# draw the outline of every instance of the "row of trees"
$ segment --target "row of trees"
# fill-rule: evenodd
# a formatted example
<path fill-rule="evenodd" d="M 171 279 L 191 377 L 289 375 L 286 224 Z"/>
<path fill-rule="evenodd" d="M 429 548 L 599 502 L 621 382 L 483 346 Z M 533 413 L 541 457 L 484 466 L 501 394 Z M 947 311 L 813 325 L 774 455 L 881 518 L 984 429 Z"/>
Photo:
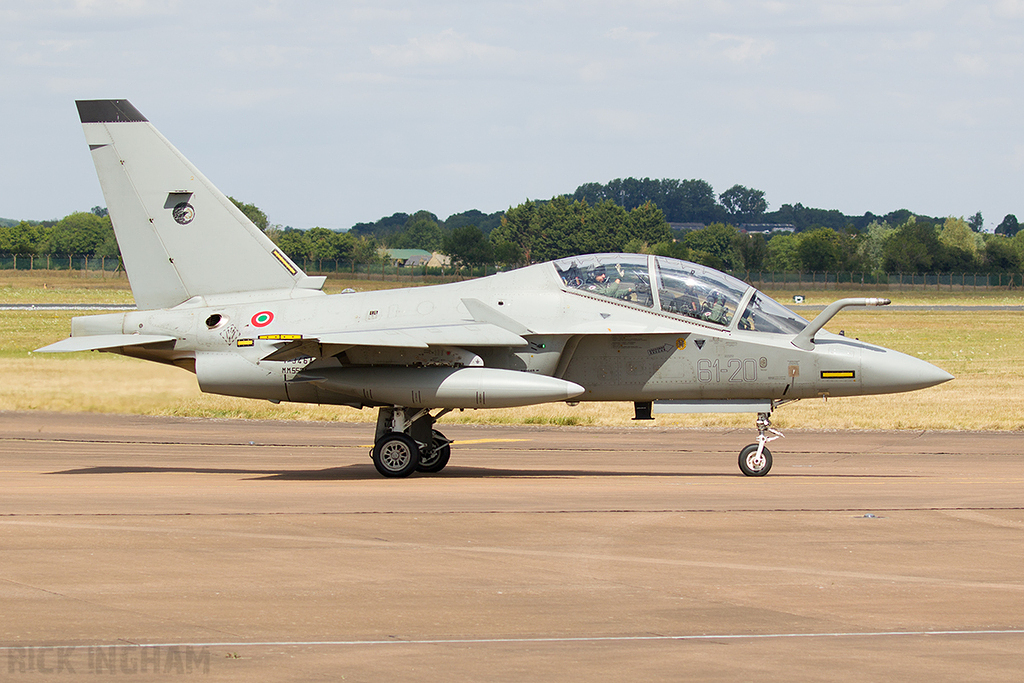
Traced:
<path fill-rule="evenodd" d="M 808 208 L 800 204 L 785 204 L 777 211 L 768 213 L 768 203 L 764 191 L 737 184 L 717 195 L 711 184 L 704 180 L 653 179 L 647 178 L 639 179 L 630 177 L 617 179 L 604 183 L 587 183 L 578 187 L 572 196 L 578 200 L 585 200 L 594 205 L 608 199 L 630 210 L 649 202 L 662 209 L 668 222 L 675 223 L 694 223 L 707 225 L 730 222 L 734 224 L 762 223 L 791 224 L 799 231 L 814 226 L 842 229 L 849 225 L 862 228 L 876 218 L 872 213 L 862 217 L 845 216 L 841 211 Z"/>
<path fill-rule="evenodd" d="M 597 183 L 587 183 L 578 187 L 572 196 L 579 201 L 586 201 L 593 206 L 608 200 L 631 210 L 649 203 L 661 208 L 668 222 L 708 224 L 730 220 L 737 222 L 757 222 L 762 221 L 768 207 L 764 192 L 737 184 L 717 196 L 709 182 L 700 179 L 682 180 L 673 179 L 627 178 L 613 180 L 605 184 Z"/>
<path fill-rule="evenodd" d="M 69 254 L 105 257 L 117 257 L 119 253 L 110 220 L 104 210 L 94 208 L 94 212 L 75 212 L 59 220 L 42 223 L 24 221 L 8 226 L 0 227 L 0 252 L 19 254 Z"/>
<path fill-rule="evenodd" d="M 726 270 L 901 272 L 1019 272 L 1024 266 L 1024 232 L 1013 215 L 1007 216 L 992 235 L 980 233 L 984 221 L 979 213 L 967 219 L 953 218 L 938 220 L 900 211 L 870 221 L 861 229 L 849 222 L 837 228 L 818 224 L 802 231 L 770 235 L 743 232 L 733 225 L 741 221 L 716 221 L 702 228 L 673 233 L 664 210 L 651 199 L 637 204 L 638 199 L 661 191 L 661 201 L 702 207 L 711 215 L 755 216 L 764 202 L 763 192 L 735 186 L 715 200 L 711 186 L 703 181 L 635 181 L 629 179 L 582 186 L 574 196 L 559 196 L 547 201 L 528 201 L 493 215 L 470 210 L 441 221 L 432 213 L 397 214 L 343 233 L 320 227 L 298 230 L 269 224 L 266 215 L 255 205 L 231 200 L 284 251 L 297 260 L 380 263 L 383 248 L 417 248 L 449 254 L 458 266 L 511 265 L 543 261 L 580 253 L 609 252 L 653 253 L 688 259 Z M 0 225 L 0 253 L 70 255 L 117 257 L 118 248 L 106 210 L 96 206 L 91 212 L 76 212 L 57 221 Z M 790 216 L 797 224 L 812 217 L 829 219 L 843 214 L 796 206 L 785 205 L 777 214 Z"/>
<path fill-rule="evenodd" d="M 380 239 L 371 231 L 360 234 L 350 230 L 343 233 L 320 227 L 305 230 L 271 227 L 265 233 L 292 258 L 314 261 L 335 260 L 366 264 L 380 263 L 384 257 L 383 252 L 386 248 L 405 249 L 420 249 L 448 254 L 456 264 L 473 267 L 492 265 L 496 262 L 510 264 L 518 262 L 520 254 L 497 248 L 476 224 L 456 221 L 439 222 L 433 214 L 422 211 L 412 215 L 403 214 L 406 220 L 398 227 L 392 228 Z"/>
<path fill-rule="evenodd" d="M 384 261 L 381 250 L 388 247 L 401 248 L 418 248 L 450 254 L 457 263 L 469 266 L 493 265 L 497 254 L 501 263 L 515 263 L 520 258 L 518 253 L 495 252 L 490 242 L 479 228 L 463 219 L 438 223 L 434 215 L 424 211 L 406 217 L 400 228 L 393 230 L 386 241 L 378 239 L 372 234 L 336 231 L 321 227 L 299 230 L 269 224 L 265 213 L 252 204 L 231 200 L 273 241 L 294 259 L 316 262 L 335 261 L 374 264 Z M 110 219 L 105 209 L 95 206 L 91 212 L 76 212 L 56 221 L 38 222 L 23 221 L 0 226 L 0 253 L 27 255 L 71 255 L 115 258 L 120 255 Z M 454 227 L 445 229 L 446 224 Z"/>
<path fill-rule="evenodd" d="M 119 250 L 107 209 L 96 205 L 88 212 L 75 212 L 55 221 L 3 221 L 0 225 L 0 253 L 27 254 L 77 255 L 103 257 L 119 257 Z M 266 214 L 253 204 L 246 204 L 230 198 L 262 231 L 269 229 Z"/>
<path fill-rule="evenodd" d="M 360 237 L 372 237 L 382 244 L 395 248 L 428 248 L 415 246 L 425 232 L 433 241 L 432 246 L 439 245 L 444 233 L 473 224 L 485 235 L 500 224 L 504 212 L 499 211 L 489 214 L 474 209 L 455 214 L 442 221 L 433 213 L 426 211 L 420 211 L 413 214 L 397 213 L 371 223 L 357 223 L 347 232 Z M 428 249 L 433 252 L 438 249 Z"/>
<path fill-rule="evenodd" d="M 905 208 L 882 215 L 867 212 L 862 216 L 845 215 L 841 211 L 806 207 L 800 203 L 782 205 L 778 210 L 769 212 L 764 191 L 736 185 L 717 195 L 709 182 L 697 179 L 690 180 L 637 178 L 616 179 L 605 183 L 587 183 L 578 187 L 572 196 L 578 200 L 587 200 L 592 206 L 608 199 L 627 209 L 633 209 L 649 202 L 661 208 L 670 223 L 695 223 L 707 225 L 718 223 L 731 223 L 735 225 L 757 223 L 793 225 L 796 232 L 822 227 L 840 231 L 850 228 L 863 232 L 872 223 L 902 225 L 914 214 Z M 995 229 L 995 234 L 1012 237 L 1021 229 L 1016 216 L 1009 214 Z M 965 221 L 972 230 L 979 233 L 983 231 L 984 219 L 981 213 L 977 212 Z M 939 219 L 918 215 L 917 217 L 933 223 L 942 221 Z"/>
<path fill-rule="evenodd" d="M 456 264 L 474 267 L 498 264 L 507 266 L 559 258 L 567 255 L 595 252 L 639 251 L 653 244 L 672 244 L 672 232 L 661 210 L 650 203 L 628 210 L 607 199 L 593 206 L 588 201 L 561 196 L 545 202 L 528 201 L 505 212 L 496 225 L 486 232 L 460 215 L 442 222 L 426 210 L 408 216 L 399 224 L 394 216 L 385 220 L 390 225 L 385 233 L 370 231 L 339 233 L 322 228 L 313 228 L 306 231 L 268 229 L 267 234 L 291 256 L 313 260 L 336 259 L 371 263 L 380 247 L 423 249 L 448 254 Z"/>
<path fill-rule="evenodd" d="M 766 239 L 762 234 L 746 234 L 729 225 L 717 224 L 687 234 L 681 241 L 691 260 L 722 269 L 742 271 L 811 272 L 840 271 L 874 273 L 927 273 L 931 272 L 978 273 L 1020 272 L 1024 266 L 1024 232 L 1017 232 L 1013 238 L 1000 234 L 975 233 L 965 219 L 949 218 L 938 224 L 912 216 L 900 225 L 892 226 L 885 222 L 873 222 L 863 231 L 849 229 L 838 231 L 824 227 L 797 233 L 780 233 Z"/>
<path fill-rule="evenodd" d="M 507 263 L 510 258 L 517 262 L 533 262 L 549 260 L 577 254 L 607 252 L 639 252 L 651 245 L 672 242 L 672 233 L 661 210 L 649 202 L 628 211 L 614 202 L 605 200 L 593 206 L 586 200 L 575 200 L 562 195 L 544 203 L 528 201 L 507 211 L 500 225 L 491 232 L 490 239 Z"/>

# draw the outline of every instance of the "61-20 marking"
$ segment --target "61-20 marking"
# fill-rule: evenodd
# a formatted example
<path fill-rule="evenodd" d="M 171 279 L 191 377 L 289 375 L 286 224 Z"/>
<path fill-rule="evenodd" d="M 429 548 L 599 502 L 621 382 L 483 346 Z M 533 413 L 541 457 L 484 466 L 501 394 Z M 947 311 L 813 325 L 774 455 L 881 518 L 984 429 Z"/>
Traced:
<path fill-rule="evenodd" d="M 699 359 L 696 366 L 698 383 L 720 382 L 724 381 L 731 382 L 757 382 L 757 361 L 752 358 L 743 359 L 731 358 L 723 366 L 718 359 Z"/>

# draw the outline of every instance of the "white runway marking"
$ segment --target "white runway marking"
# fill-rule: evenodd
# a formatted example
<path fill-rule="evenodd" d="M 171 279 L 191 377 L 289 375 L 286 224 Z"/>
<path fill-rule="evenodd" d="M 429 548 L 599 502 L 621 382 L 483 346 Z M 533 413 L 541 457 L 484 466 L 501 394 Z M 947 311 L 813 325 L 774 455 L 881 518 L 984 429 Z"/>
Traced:
<path fill-rule="evenodd" d="M 711 634 L 632 636 L 531 637 L 438 639 L 404 640 L 400 639 L 376 640 L 217 642 L 135 643 L 121 641 L 117 643 L 84 645 L 67 645 L 50 643 L 0 647 L 0 652 L 36 647 L 71 649 L 121 648 L 134 646 L 141 648 L 214 648 L 342 646 L 495 644 L 584 643 L 737 640 L 755 640 L 805 638 L 811 639 L 838 638 L 868 638 L 891 637 L 1024 635 L 1024 629 L 1003 629 L 999 630 L 950 630 L 807 633 L 745 634 Z"/>

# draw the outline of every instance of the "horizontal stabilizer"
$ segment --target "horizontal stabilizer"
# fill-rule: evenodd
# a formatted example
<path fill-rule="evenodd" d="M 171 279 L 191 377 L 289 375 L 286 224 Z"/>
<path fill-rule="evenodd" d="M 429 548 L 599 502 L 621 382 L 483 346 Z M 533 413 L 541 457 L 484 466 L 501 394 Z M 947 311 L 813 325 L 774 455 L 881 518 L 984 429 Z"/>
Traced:
<path fill-rule="evenodd" d="M 477 321 L 483 323 L 489 323 L 504 329 L 517 335 L 530 334 L 531 330 L 521 323 L 485 304 L 477 299 L 465 298 L 461 301 L 466 307 L 472 317 Z"/>
<path fill-rule="evenodd" d="M 160 343 L 175 341 L 177 337 L 162 335 L 130 334 L 113 334 L 109 335 L 94 335 L 71 337 L 35 350 L 35 352 L 46 353 L 63 353 L 93 350 L 100 350 Z"/>

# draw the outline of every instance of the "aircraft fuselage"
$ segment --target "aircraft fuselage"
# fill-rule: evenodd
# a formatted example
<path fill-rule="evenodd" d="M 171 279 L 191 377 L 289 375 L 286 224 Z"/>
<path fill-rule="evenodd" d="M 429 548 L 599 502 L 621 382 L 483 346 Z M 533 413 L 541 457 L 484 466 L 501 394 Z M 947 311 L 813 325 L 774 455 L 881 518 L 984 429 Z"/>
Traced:
<path fill-rule="evenodd" d="M 399 384 L 415 384 L 416 373 L 427 368 L 482 366 L 562 379 L 584 387 L 583 394 L 546 400 L 603 401 L 794 399 L 907 391 L 936 383 L 946 374 L 917 358 L 850 338 L 819 332 L 812 351 L 794 347 L 789 336 L 707 324 L 564 287 L 549 263 L 484 278 L 444 285 L 254 302 L 226 297 L 220 306 L 194 300 L 173 309 L 75 318 L 74 334 L 146 334 L 174 336 L 176 340 L 159 347 L 124 347 L 121 353 L 176 364 L 195 371 L 204 391 L 269 400 L 369 406 L 401 403 L 410 407 L 486 408 L 511 403 L 499 389 L 492 404 L 484 397 L 441 405 L 409 394 L 401 401 L 377 399 L 338 383 L 303 381 L 303 375 L 354 376 L 357 368 L 378 387 L 392 381 L 386 373 L 367 374 L 367 368 L 409 368 Z M 445 344 L 451 325 L 500 327 L 506 317 L 527 329 L 519 330 L 526 345 L 488 344 Z M 266 358 L 288 344 L 298 347 L 303 339 L 318 346 L 317 352 L 280 360 Z M 491 320 L 468 310 L 465 299 L 478 301 L 495 314 Z M 342 337 L 328 347 L 336 353 L 324 358 L 322 339 Z M 406 345 L 405 336 L 412 334 L 425 343 L 420 348 Z"/>

